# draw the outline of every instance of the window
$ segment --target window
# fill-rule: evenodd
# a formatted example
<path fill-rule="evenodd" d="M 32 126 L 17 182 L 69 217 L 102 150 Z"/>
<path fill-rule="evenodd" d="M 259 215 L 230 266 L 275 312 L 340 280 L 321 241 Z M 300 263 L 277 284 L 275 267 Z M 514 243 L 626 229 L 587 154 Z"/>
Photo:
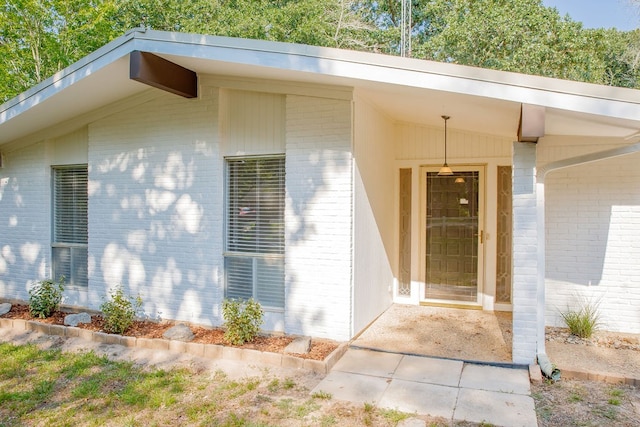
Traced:
<path fill-rule="evenodd" d="M 53 278 L 57 280 L 60 276 L 64 276 L 66 283 L 75 286 L 88 286 L 87 267 L 87 258 L 88 224 L 87 207 L 88 202 L 87 189 L 88 174 L 86 165 L 65 167 L 54 167 L 53 172 L 53 241 L 52 246 L 53 268 Z"/>
<path fill-rule="evenodd" d="M 285 166 L 284 157 L 239 158 L 227 159 L 226 239 L 225 265 L 226 298 L 255 298 L 265 307 L 284 308 L 284 232 Z"/>

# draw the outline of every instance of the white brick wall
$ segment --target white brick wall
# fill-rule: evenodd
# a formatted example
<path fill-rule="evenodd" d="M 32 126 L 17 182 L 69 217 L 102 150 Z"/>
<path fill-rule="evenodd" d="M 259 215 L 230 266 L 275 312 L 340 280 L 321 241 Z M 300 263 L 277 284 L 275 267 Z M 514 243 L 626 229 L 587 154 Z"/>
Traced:
<path fill-rule="evenodd" d="M 536 144 L 513 142 L 513 288 L 512 292 L 513 312 L 513 341 L 512 356 L 515 363 L 529 364 L 535 361 L 537 346 L 537 270 L 538 266 L 537 257 L 537 231 L 535 166 L 536 162 Z"/>
<path fill-rule="evenodd" d="M 351 105 L 349 101 L 344 101 L 298 96 L 287 96 L 286 203 L 286 298 L 285 327 L 287 332 L 346 340 L 350 338 L 352 305 L 352 265 L 351 261 L 352 239 L 352 170 L 351 147 Z"/>
<path fill-rule="evenodd" d="M 122 284 L 128 294 L 141 293 L 148 316 L 215 325 L 221 324 L 220 303 L 224 295 L 223 266 L 223 221 L 224 161 L 220 151 L 218 120 L 218 88 L 204 88 L 201 99 L 187 100 L 167 94 L 90 123 L 85 135 L 88 140 L 89 196 L 89 290 L 69 293 L 66 303 L 98 309 L 111 287 Z M 352 335 L 352 308 L 353 172 L 351 150 L 351 101 L 288 95 L 286 102 L 286 310 L 284 327 L 287 332 L 346 340 Z M 56 152 L 42 143 L 6 155 L 7 167 L 1 170 L 0 193 L 0 297 L 28 299 L 27 286 L 33 280 L 50 277 L 51 204 L 50 199 L 50 163 Z"/>
<path fill-rule="evenodd" d="M 33 282 L 50 277 L 51 247 L 51 225 L 50 170 L 45 142 L 41 142 L 25 148 L 5 154 L 5 167 L 0 169 L 0 298 L 29 300 L 28 289 Z"/>
<path fill-rule="evenodd" d="M 187 100 L 171 95 L 163 95 L 157 99 L 90 124 L 89 132 L 89 297 L 92 308 L 98 308 L 108 288 L 121 284 L 132 294 L 140 293 L 144 301 L 144 309 L 148 315 L 206 324 L 220 324 L 219 304 L 223 294 L 222 267 L 222 214 L 223 164 L 218 152 L 217 133 L 217 90 L 204 88 L 201 100 Z"/>
<path fill-rule="evenodd" d="M 549 325 L 564 326 L 559 312 L 578 307 L 584 301 L 599 302 L 603 329 L 640 334 L 640 189 L 637 184 L 640 180 L 640 153 L 550 172 L 546 180 L 546 302 L 546 320 Z"/>

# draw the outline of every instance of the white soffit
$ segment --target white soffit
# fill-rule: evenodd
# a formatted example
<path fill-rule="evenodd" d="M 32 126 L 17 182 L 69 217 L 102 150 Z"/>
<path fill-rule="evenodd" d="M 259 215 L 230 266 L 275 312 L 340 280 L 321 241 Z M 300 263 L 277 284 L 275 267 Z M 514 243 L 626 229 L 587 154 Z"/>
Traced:
<path fill-rule="evenodd" d="M 589 114 L 584 114 L 571 111 L 552 108 L 546 108 L 546 115 L 545 127 L 547 135 L 573 135 L 603 137 L 619 137 L 624 138 L 638 132 L 640 125 L 639 121 L 612 118 Z"/>
<path fill-rule="evenodd" d="M 62 91 L 51 94 L 43 101 L 38 100 L 39 94 L 32 97 L 30 106 L 24 111 L 11 118 L 10 127 L 0 124 L 2 131 L 0 138 L 0 144 L 62 122 L 147 89 L 143 85 L 128 79 L 129 66 L 128 57 L 123 57 L 107 65 L 87 78 L 79 79 Z"/>

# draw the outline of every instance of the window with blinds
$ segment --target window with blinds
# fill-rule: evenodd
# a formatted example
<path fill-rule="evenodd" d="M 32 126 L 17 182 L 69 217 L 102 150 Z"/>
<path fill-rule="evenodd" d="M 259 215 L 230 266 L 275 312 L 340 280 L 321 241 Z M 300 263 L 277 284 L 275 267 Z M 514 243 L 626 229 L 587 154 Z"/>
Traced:
<path fill-rule="evenodd" d="M 257 299 L 264 307 L 284 308 L 284 232 L 285 164 L 284 157 L 279 157 L 239 158 L 227 159 L 226 239 L 225 268 L 227 298 Z"/>
<path fill-rule="evenodd" d="M 87 211 L 88 199 L 87 190 L 88 174 L 86 165 L 53 167 L 53 237 L 52 250 L 53 278 L 57 280 L 61 276 L 65 276 L 65 283 L 75 286 L 87 286 L 88 282 L 87 271 L 87 264 L 88 218 Z"/>

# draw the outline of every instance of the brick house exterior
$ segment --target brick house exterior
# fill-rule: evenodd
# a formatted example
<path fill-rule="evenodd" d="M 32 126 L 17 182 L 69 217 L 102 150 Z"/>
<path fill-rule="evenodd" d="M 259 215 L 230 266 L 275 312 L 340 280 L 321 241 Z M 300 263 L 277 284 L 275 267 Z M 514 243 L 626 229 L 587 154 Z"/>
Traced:
<path fill-rule="evenodd" d="M 478 211 L 474 244 L 474 294 L 469 300 L 445 302 L 490 310 L 513 310 L 513 360 L 529 364 L 544 348 L 544 325 L 559 324 L 559 309 L 576 304 L 579 298 L 598 299 L 607 329 L 640 333 L 640 196 L 636 186 L 640 147 L 634 134 L 640 129 L 640 92 L 410 59 L 268 42 L 149 31 L 133 31 L 0 107 L 0 299 L 27 300 L 29 285 L 69 266 L 78 283 L 65 291 L 65 304 L 97 309 L 110 288 L 121 283 L 129 293 L 141 293 L 148 315 L 206 325 L 221 325 L 221 303 L 237 274 L 241 290 L 267 300 L 265 329 L 344 340 L 352 338 L 393 303 L 433 303 L 425 288 L 425 258 L 432 256 L 424 233 L 433 217 L 425 186 L 443 162 L 442 114 L 451 115 L 447 158 L 454 170 L 475 176 Z M 190 100 L 128 79 L 129 56 L 134 50 L 153 53 L 197 73 L 198 96 Z M 234 182 L 230 162 L 260 162 L 264 159 L 284 159 L 278 203 Z M 75 190 L 57 186 L 71 164 L 86 169 L 86 236 L 76 243 L 64 240 L 66 199 Z M 253 250 L 234 265 L 236 232 L 269 233 L 278 226 L 282 245 Z M 522 105 L 542 107 L 544 122 L 542 135 L 518 135 L 532 120 Z M 265 204 L 269 219 L 243 222 L 259 203 Z M 272 296 L 270 283 L 282 280 L 282 295 Z M 240 213 L 229 208 L 237 184 Z M 508 207 L 500 201 L 500 191 L 510 194 Z M 276 169 L 255 176 L 260 180 L 270 179 Z M 455 199 L 466 213 L 466 196 Z M 500 184 L 501 174 L 509 173 L 508 185 Z M 508 287 L 500 289 L 500 277 L 508 277 Z"/>

